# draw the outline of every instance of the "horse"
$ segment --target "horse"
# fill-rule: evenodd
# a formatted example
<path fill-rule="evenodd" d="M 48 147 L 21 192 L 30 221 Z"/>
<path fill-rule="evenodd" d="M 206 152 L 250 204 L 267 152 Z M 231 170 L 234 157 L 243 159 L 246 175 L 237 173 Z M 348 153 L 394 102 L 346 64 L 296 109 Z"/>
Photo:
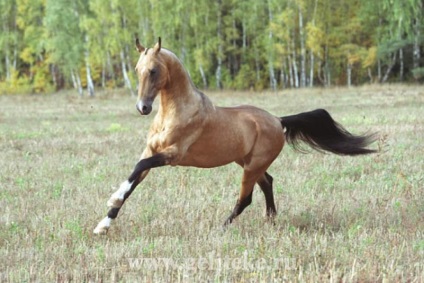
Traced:
<path fill-rule="evenodd" d="M 151 169 L 168 165 L 173 166 L 188 166 L 202 168 L 209 168 L 221 166 L 234 162 L 242 167 L 243 175 L 238 199 L 231 213 L 224 223 L 226 227 L 251 204 L 253 188 L 257 183 L 265 196 L 267 218 L 272 218 L 277 214 L 273 193 L 273 177 L 266 171 L 278 156 L 286 142 L 297 150 L 304 151 L 303 145 L 309 145 L 313 150 L 326 151 L 340 155 L 360 155 L 373 153 L 378 151 L 367 147 L 378 139 L 375 133 L 359 135 L 352 134 L 334 120 L 326 110 L 320 109 L 288 116 L 280 117 L 275 116 L 262 109 L 253 106 L 245 105 L 234 107 L 216 107 L 207 96 L 195 87 L 187 71 L 177 56 L 171 51 L 162 47 L 160 38 L 153 48 L 144 48 L 137 38 L 134 43 L 140 55 L 135 68 L 139 82 L 138 94 L 136 108 L 142 116 L 152 113 L 152 105 L 156 97 L 160 96 L 160 104 L 149 131 L 146 146 L 128 179 L 121 183 L 118 190 L 112 194 L 107 203 L 109 210 L 106 217 L 101 220 L 93 231 L 96 234 L 106 234 L 110 226 L 124 203 L 143 180 Z"/>

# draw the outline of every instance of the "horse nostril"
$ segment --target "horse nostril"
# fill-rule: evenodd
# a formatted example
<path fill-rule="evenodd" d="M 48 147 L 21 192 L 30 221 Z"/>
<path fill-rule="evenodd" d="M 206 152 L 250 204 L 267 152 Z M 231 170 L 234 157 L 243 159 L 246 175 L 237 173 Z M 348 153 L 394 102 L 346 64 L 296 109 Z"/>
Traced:
<path fill-rule="evenodd" d="M 143 115 L 147 115 L 151 113 L 152 109 L 152 106 L 150 105 L 144 105 L 142 108 Z"/>
<path fill-rule="evenodd" d="M 152 110 L 152 106 L 148 104 L 144 104 L 143 102 L 139 101 L 138 103 L 137 101 L 136 107 L 138 111 L 139 111 L 141 115 L 148 115 Z"/>

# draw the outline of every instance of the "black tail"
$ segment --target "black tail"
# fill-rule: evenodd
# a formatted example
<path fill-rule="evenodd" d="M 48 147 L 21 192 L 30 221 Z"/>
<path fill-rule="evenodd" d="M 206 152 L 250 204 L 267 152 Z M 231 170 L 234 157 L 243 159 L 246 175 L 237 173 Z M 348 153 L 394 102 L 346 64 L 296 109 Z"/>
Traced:
<path fill-rule="evenodd" d="M 305 151 L 300 144 L 300 142 L 306 143 L 314 149 L 318 151 L 327 151 L 341 155 L 357 155 L 373 153 L 378 151 L 366 147 L 376 141 L 378 138 L 376 134 L 356 136 L 347 131 L 345 128 L 333 120 L 329 113 L 323 109 L 317 109 L 317 110 L 284 117 L 281 118 L 281 122 L 286 131 L 285 134 L 287 142 L 300 151 Z"/>

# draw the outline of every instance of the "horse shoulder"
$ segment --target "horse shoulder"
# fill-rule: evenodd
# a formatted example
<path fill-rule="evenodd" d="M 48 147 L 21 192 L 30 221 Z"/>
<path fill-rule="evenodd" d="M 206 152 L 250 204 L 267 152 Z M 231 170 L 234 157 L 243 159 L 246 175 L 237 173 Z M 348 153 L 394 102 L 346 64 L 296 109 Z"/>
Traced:
<path fill-rule="evenodd" d="M 149 134 L 147 142 L 149 148 L 155 152 L 167 152 L 172 155 L 170 165 L 176 165 L 180 159 L 184 156 L 188 148 L 202 135 L 204 121 L 204 117 L 201 112 L 196 112 L 191 115 L 188 115 L 176 117 L 166 117 L 163 119 L 156 119 L 152 125 Z"/>

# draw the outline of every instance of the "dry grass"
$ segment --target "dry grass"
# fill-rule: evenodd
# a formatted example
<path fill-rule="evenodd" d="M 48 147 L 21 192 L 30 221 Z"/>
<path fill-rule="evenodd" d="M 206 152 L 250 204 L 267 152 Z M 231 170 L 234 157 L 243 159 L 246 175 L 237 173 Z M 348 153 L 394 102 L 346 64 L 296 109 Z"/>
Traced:
<path fill-rule="evenodd" d="M 273 225 L 264 219 L 265 200 L 260 190 L 255 190 L 253 203 L 227 231 L 221 231 L 221 225 L 232 209 L 237 197 L 242 170 L 234 165 L 209 170 L 183 167 L 154 169 L 128 201 L 107 236 L 94 236 L 91 231 L 107 211 L 106 202 L 110 195 L 129 174 L 141 153 L 152 116 L 142 118 L 135 112 L 134 99 L 121 94 L 101 93 L 94 99 L 79 99 L 70 93 L 43 96 L 0 97 L 0 255 L 0 282 L 67 282 L 214 281 L 219 282 L 298 281 L 303 282 L 332 281 L 360 282 L 369 281 L 424 282 L 424 152 L 422 143 L 424 136 L 424 88 L 401 86 L 370 86 L 348 89 L 320 89 L 272 93 L 207 93 L 219 105 L 254 104 L 280 116 L 323 107 L 352 132 L 379 131 L 382 137 L 378 145 L 383 151 L 377 155 L 353 158 L 315 153 L 300 154 L 287 147 L 268 171 L 273 175 L 278 214 Z M 174 260 L 178 265 L 169 268 L 160 258 Z M 282 264 L 273 265 L 273 260 L 281 260 Z M 152 267 L 152 261 L 159 264 Z"/>

